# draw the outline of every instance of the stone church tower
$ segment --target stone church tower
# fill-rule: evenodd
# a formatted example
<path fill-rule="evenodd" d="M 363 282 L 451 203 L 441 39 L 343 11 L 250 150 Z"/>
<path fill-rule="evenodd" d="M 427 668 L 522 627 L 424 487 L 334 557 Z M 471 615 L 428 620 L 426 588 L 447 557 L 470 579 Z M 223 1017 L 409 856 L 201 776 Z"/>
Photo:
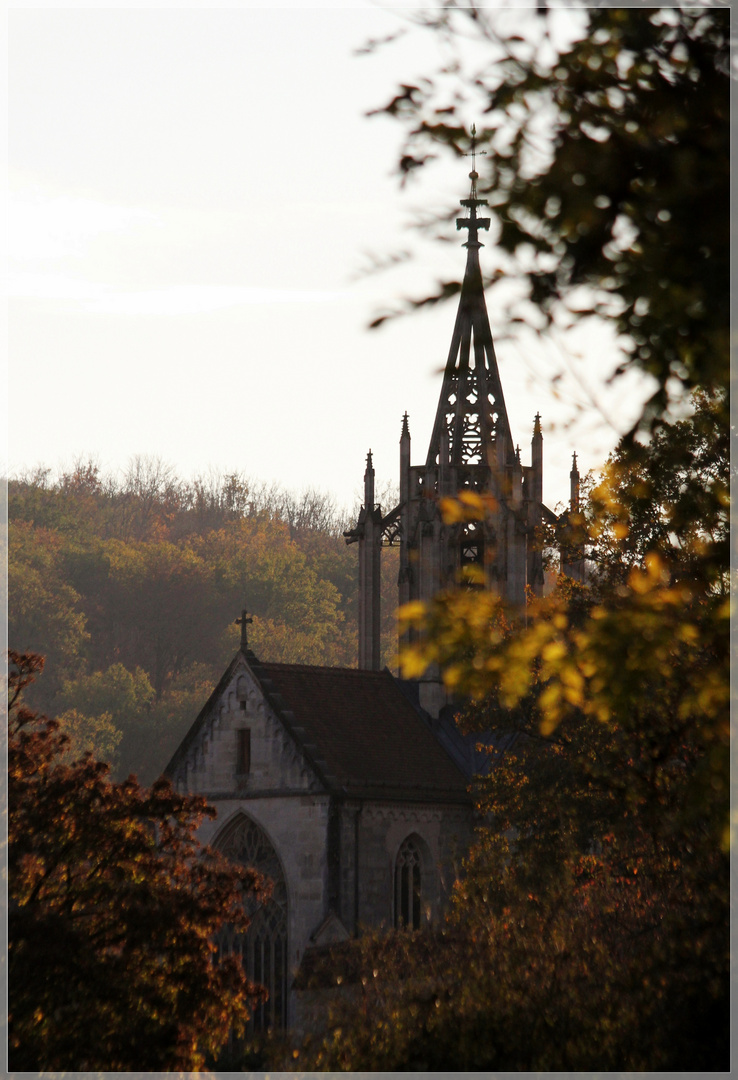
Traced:
<path fill-rule="evenodd" d="M 424 463 L 412 466 L 410 428 L 405 414 L 400 439 L 400 503 L 387 514 L 375 502 L 371 452 L 367 459 L 363 508 L 346 541 L 358 542 L 360 577 L 360 650 L 358 670 L 262 662 L 247 645 L 248 612 L 241 614 L 241 646 L 164 770 L 178 791 L 203 794 L 217 810 L 217 818 L 202 825 L 199 838 L 235 860 L 262 870 L 275 884 L 271 900 L 250 912 L 253 922 L 244 936 L 224 930 L 217 943 L 220 954 L 239 952 L 251 977 L 267 987 L 270 997 L 252 1016 L 251 1031 L 284 1028 L 315 1030 L 322 1022 L 333 981 L 314 991 L 311 980 L 322 957 L 336 948 L 348 949 L 365 928 L 418 930 L 440 918 L 474 833 L 474 802 L 468 786 L 473 776 L 493 766 L 490 758 L 455 727 L 438 670 L 415 686 L 380 670 L 380 558 L 383 545 L 400 547 L 399 601 L 429 600 L 470 564 L 481 568 L 487 585 L 512 604 L 524 604 L 526 585 L 541 593 L 543 574 L 539 529 L 543 520 L 555 523 L 562 542 L 562 569 L 576 577 L 584 567 L 577 517 L 579 473 L 573 461 L 570 509 L 558 519 L 542 503 L 543 439 L 538 415 L 533 426 L 531 465 L 524 465 L 512 439 L 486 309 L 479 258 L 479 230 L 489 228 L 489 219 L 478 217 L 477 174 L 472 167 L 470 196 L 457 227 L 468 230 L 466 269 L 432 437 Z M 438 499 L 465 491 L 487 496 L 488 516 L 478 523 L 444 524 Z"/>
<path fill-rule="evenodd" d="M 455 583 L 462 568 L 474 564 L 483 570 L 486 586 L 514 605 L 523 605 L 527 588 L 540 595 L 544 582 L 540 529 L 544 520 L 556 524 L 557 516 L 542 503 L 543 441 L 539 413 L 534 419 L 529 466 L 522 463 L 520 447 L 514 447 L 487 313 L 479 254 L 479 231 L 489 229 L 490 218 L 478 216 L 478 209 L 488 203 L 477 195 L 473 140 L 470 196 L 461 202 L 467 215 L 456 220 L 457 229 L 468 231 L 466 267 L 433 430 L 424 463 L 411 465 L 411 440 L 407 412 L 403 418 L 400 442 L 400 503 L 386 515 L 374 500 L 374 471 L 370 452 L 367 459 L 363 505 L 356 526 L 345 534 L 347 542 L 359 544 L 359 668 L 380 668 L 380 556 L 382 546 L 400 545 L 399 603 L 430 600 L 442 587 Z M 438 499 L 465 491 L 489 497 L 489 510 L 483 522 L 443 524 Z M 447 699 L 437 670 L 427 672 L 419 687 L 419 704 L 436 717 Z M 571 511 L 578 510 L 578 475 L 574 458 Z M 582 568 L 570 555 L 566 564 L 569 571 Z"/>

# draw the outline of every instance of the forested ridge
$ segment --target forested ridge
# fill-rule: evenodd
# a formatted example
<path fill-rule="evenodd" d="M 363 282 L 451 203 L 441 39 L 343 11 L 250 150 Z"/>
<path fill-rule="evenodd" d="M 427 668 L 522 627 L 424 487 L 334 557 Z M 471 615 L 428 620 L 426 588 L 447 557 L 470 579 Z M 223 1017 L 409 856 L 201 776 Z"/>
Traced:
<path fill-rule="evenodd" d="M 341 536 L 352 518 L 330 495 L 314 489 L 299 494 L 237 474 L 210 473 L 185 482 L 159 460 L 137 457 L 121 478 L 105 475 L 93 460 L 82 460 L 57 475 L 42 467 L 9 480 L 9 645 L 46 656 L 45 677 L 28 690 L 32 706 L 58 718 L 70 740 L 70 757 L 88 749 L 113 764 L 116 777 L 135 773 L 144 783 L 153 781 L 196 716 L 238 646 L 240 631 L 234 620 L 244 606 L 254 615 L 248 642 L 262 660 L 354 667 L 357 653 L 357 553 Z M 391 664 L 394 650 L 395 559 L 383 559 L 383 661 Z"/>

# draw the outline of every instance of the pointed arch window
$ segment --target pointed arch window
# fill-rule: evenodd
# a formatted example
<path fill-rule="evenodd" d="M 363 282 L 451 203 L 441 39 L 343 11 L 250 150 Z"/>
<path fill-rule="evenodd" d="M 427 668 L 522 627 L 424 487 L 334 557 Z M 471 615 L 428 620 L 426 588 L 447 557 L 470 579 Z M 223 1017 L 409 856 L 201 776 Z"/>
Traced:
<path fill-rule="evenodd" d="M 245 970 L 251 979 L 267 987 L 269 999 L 257 1007 L 249 1023 L 248 1033 L 286 1027 L 287 1020 L 288 958 L 288 908 L 286 883 L 279 856 L 264 831 L 256 822 L 242 814 L 215 843 L 215 847 L 231 860 L 256 869 L 273 882 L 273 894 L 263 905 L 248 896 L 245 901 L 251 924 L 245 934 L 236 932 L 229 926 L 222 930 L 217 941 L 219 957 L 236 953 L 240 956 Z"/>
<path fill-rule="evenodd" d="M 395 927 L 414 930 L 420 928 L 423 908 L 423 860 L 419 844 L 413 836 L 405 839 L 398 852 L 395 864 Z"/>

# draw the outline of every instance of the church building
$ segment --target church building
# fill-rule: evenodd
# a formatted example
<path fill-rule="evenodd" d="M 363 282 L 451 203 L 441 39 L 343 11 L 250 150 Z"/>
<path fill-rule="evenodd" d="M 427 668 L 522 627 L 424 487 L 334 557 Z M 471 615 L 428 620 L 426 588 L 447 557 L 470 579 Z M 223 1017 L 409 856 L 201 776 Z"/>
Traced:
<path fill-rule="evenodd" d="M 540 537 L 540 523 L 557 519 L 542 503 L 543 441 L 539 416 L 534 420 L 530 464 L 524 464 L 512 438 L 489 325 L 479 259 L 479 231 L 489 227 L 489 218 L 478 217 L 477 174 L 472 166 L 470 195 L 456 227 L 468 230 L 466 269 L 431 441 L 423 463 L 411 465 L 411 440 L 407 413 L 402 422 L 400 445 L 400 503 L 386 514 L 375 502 L 371 452 L 367 460 L 363 506 L 346 542 L 359 544 L 359 668 L 345 669 L 261 662 L 248 647 L 246 611 L 241 616 L 241 647 L 165 769 L 178 791 L 204 795 L 217 809 L 217 819 L 202 826 L 201 840 L 268 875 L 275 884 L 272 899 L 254 911 L 248 934 L 219 942 L 223 951 L 241 951 L 249 974 L 268 987 L 270 998 L 252 1020 L 257 1030 L 273 1026 L 300 1028 L 305 1022 L 295 978 L 307 954 L 358 935 L 363 928 L 418 928 L 439 918 L 473 834 L 472 775 L 484 768 L 472 740 L 458 734 L 438 671 L 431 671 L 419 684 L 406 683 L 379 666 L 379 571 L 382 546 L 400 547 L 399 602 L 429 599 L 470 563 L 482 568 L 487 584 L 513 604 L 524 604 L 526 587 L 540 594 L 544 581 Z M 483 522 L 445 525 L 437 501 L 467 489 L 488 497 L 489 513 Z M 579 482 L 575 461 L 572 473 L 572 511 Z M 568 567 L 577 575 L 580 567 L 573 554 Z"/>
<path fill-rule="evenodd" d="M 200 838 L 234 859 L 256 867 L 274 881 L 273 899 L 255 912 L 246 938 L 220 943 L 224 949 L 242 951 L 248 972 L 269 988 L 270 999 L 255 1016 L 255 1027 L 300 1026 L 299 1000 L 291 985 L 307 951 L 349 939 L 365 927 L 420 927 L 438 918 L 472 836 L 472 807 L 462 747 L 443 746 L 425 717 L 390 672 L 260 662 L 249 648 L 244 631 L 241 647 L 166 768 L 178 792 L 202 793 L 217 810 L 217 819 L 202 826 Z"/>

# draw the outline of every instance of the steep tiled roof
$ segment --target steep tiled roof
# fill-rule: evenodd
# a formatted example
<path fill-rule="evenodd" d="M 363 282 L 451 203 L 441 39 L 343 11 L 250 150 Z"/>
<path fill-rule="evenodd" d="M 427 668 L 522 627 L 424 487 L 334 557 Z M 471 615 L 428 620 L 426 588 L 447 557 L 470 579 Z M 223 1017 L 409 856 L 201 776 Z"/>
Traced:
<path fill-rule="evenodd" d="M 468 802 L 467 781 L 388 672 L 256 662 L 249 656 L 250 665 L 271 703 L 283 717 L 296 740 L 319 765 L 330 784 L 350 794 L 409 798 L 459 802 Z"/>

